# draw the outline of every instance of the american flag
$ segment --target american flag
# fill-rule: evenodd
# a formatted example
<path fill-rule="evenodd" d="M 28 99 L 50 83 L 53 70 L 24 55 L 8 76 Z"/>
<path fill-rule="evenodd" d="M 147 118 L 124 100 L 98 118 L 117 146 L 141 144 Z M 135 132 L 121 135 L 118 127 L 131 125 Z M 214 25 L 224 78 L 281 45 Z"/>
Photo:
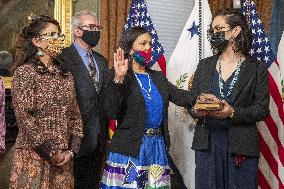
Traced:
<path fill-rule="evenodd" d="M 246 17 L 253 34 L 253 46 L 251 50 L 251 55 L 267 65 L 269 81 L 270 101 L 270 114 L 265 121 L 259 123 L 258 128 L 260 135 L 260 151 L 259 176 L 258 180 L 259 188 L 266 189 L 270 188 L 277 189 L 284 189 L 283 182 L 284 184 L 284 125 L 283 127 L 284 119 L 282 96 L 282 92 L 280 72 L 276 57 L 272 50 L 270 43 L 264 31 L 264 27 L 256 10 L 256 6 L 252 0 L 247 0 L 243 2 L 242 11 Z"/>
<path fill-rule="evenodd" d="M 140 26 L 145 28 L 151 34 L 152 40 L 152 47 L 151 60 L 150 65 L 154 65 L 157 61 L 163 73 L 166 75 L 166 61 L 164 56 L 164 52 L 163 48 L 159 42 L 157 33 L 154 27 L 150 17 L 148 13 L 146 4 L 144 0 L 132 0 L 132 1 L 126 23 L 124 27 L 124 31 L 128 31 L 131 28 L 135 26 Z"/>

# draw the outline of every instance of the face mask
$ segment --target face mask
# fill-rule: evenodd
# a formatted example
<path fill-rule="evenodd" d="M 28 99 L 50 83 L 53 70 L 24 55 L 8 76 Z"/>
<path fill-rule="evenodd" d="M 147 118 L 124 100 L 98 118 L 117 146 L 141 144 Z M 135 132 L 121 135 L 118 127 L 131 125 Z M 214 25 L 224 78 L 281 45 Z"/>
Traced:
<path fill-rule="evenodd" d="M 219 32 L 211 33 L 210 36 L 209 41 L 210 39 L 211 46 L 219 52 L 222 52 L 227 46 L 229 42 L 229 41 L 225 39 L 225 31 L 221 31 Z"/>
<path fill-rule="evenodd" d="M 82 40 L 91 47 L 95 47 L 98 43 L 100 39 L 100 31 L 93 31 L 83 30 Z"/>
<path fill-rule="evenodd" d="M 47 42 L 47 46 L 45 47 L 45 51 L 48 51 L 50 55 L 51 56 L 55 58 L 60 54 L 61 54 L 62 50 L 64 47 L 64 40 L 60 39 L 45 39 Z"/>
<path fill-rule="evenodd" d="M 147 52 L 143 51 L 134 51 L 134 52 L 131 56 L 139 65 L 148 66 L 149 68 L 149 64 L 151 59 L 151 50 L 150 48 Z"/>

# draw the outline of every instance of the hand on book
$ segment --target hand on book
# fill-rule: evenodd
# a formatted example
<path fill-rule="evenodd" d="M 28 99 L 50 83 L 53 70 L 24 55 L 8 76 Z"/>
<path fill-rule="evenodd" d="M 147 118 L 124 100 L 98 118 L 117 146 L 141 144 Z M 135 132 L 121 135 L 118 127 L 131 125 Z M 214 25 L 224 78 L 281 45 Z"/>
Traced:
<path fill-rule="evenodd" d="M 217 98 L 217 97 L 211 94 L 202 94 L 197 98 L 196 103 L 193 109 L 195 113 L 198 117 L 202 117 L 209 116 L 223 118 L 231 117 L 232 116 L 234 111 L 232 107 L 224 100 L 221 100 Z"/>
<path fill-rule="evenodd" d="M 232 118 L 234 113 L 234 109 L 232 108 L 230 104 L 229 104 L 224 100 L 222 100 L 221 103 L 223 104 L 223 108 L 221 110 L 217 111 L 213 111 L 211 112 L 211 116 L 213 116 L 221 118 L 228 118 L 228 117 Z"/>
<path fill-rule="evenodd" d="M 219 111 L 223 109 L 223 104 L 220 99 L 219 99 L 215 96 L 211 94 L 202 94 L 197 98 L 196 103 L 193 109 L 196 115 L 200 117 L 208 116 L 212 116 L 212 112 L 217 111 Z"/>

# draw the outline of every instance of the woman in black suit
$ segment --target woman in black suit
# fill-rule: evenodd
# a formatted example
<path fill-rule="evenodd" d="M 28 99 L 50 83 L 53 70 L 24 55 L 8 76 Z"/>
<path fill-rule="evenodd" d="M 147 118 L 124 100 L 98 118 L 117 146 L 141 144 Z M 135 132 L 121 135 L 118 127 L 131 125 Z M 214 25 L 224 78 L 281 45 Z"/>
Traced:
<path fill-rule="evenodd" d="M 269 95 L 267 69 L 264 65 L 250 57 L 249 53 L 252 45 L 252 35 L 245 18 L 241 13 L 233 10 L 226 10 L 217 14 L 213 19 L 209 33 L 211 45 L 216 56 L 214 56 L 201 60 L 198 66 L 193 80 L 192 93 L 199 94 L 206 91 L 214 95 L 221 100 L 225 108 L 221 111 L 210 112 L 198 111 L 195 106 L 193 113 L 198 119 L 192 147 L 196 153 L 196 189 L 234 188 L 241 189 L 250 189 L 257 188 L 257 175 L 259 156 L 259 149 L 258 134 L 256 122 L 264 120 L 269 113 Z"/>
<path fill-rule="evenodd" d="M 105 97 L 106 109 L 110 117 L 117 119 L 118 123 L 117 129 L 110 145 L 110 152 L 106 164 L 103 175 L 101 188 L 110 188 L 114 187 L 121 188 L 170 188 L 170 171 L 167 154 L 167 150 L 170 145 L 167 121 L 167 112 L 169 101 L 181 106 L 191 109 L 193 101 L 196 97 L 192 96 L 189 91 L 181 90 L 169 82 L 161 72 L 151 70 L 147 67 L 150 63 L 151 36 L 143 27 L 134 27 L 122 36 L 120 46 L 125 50 L 119 49 L 114 58 L 114 62 L 115 76 L 111 77 L 105 94 L 111 94 Z M 124 57 L 129 58 L 124 61 Z"/>

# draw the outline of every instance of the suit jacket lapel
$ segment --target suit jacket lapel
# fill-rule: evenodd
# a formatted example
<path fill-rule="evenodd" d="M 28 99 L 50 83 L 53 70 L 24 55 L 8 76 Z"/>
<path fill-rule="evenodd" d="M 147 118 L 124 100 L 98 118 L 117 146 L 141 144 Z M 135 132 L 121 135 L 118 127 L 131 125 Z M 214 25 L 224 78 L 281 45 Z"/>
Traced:
<path fill-rule="evenodd" d="M 102 85 L 104 76 L 104 65 L 102 64 L 104 64 L 99 58 L 96 54 L 97 53 L 93 51 L 93 55 L 95 58 L 96 62 L 98 66 L 99 72 L 99 81 L 100 85 Z"/>
<path fill-rule="evenodd" d="M 131 98 L 137 98 L 139 99 L 138 104 L 140 104 L 146 106 L 145 104 L 143 95 L 140 89 L 139 83 L 138 82 L 135 77 L 134 72 L 132 70 L 128 70 L 130 71 L 127 73 L 129 73 L 128 77 L 129 77 L 127 82 L 130 82 L 130 87 L 131 85 L 130 89 L 132 94 L 133 94 L 135 95 L 129 98 L 133 99 Z"/>
<path fill-rule="evenodd" d="M 73 73 L 72 73 L 74 77 L 78 78 L 77 81 L 78 85 L 82 87 L 85 86 L 93 86 L 93 81 L 92 83 L 91 77 L 82 77 L 83 75 L 87 75 L 89 76 L 89 74 L 87 69 L 83 62 L 83 61 L 80 56 L 73 44 L 69 47 L 68 53 L 71 55 L 69 56 L 71 60 L 68 61 L 72 63 L 68 65 L 73 71 Z M 95 87 L 92 87 L 92 91 L 95 91 Z M 91 85 L 86 85 L 86 83 L 88 83 Z M 86 91 L 88 91 L 87 89 Z"/>
<path fill-rule="evenodd" d="M 216 69 L 217 59 L 218 61 L 219 56 L 214 56 L 213 59 L 206 59 L 211 61 L 203 63 L 206 64 L 206 68 L 204 69 L 205 73 L 203 74 L 202 75 L 200 86 L 201 86 L 201 91 L 204 93 L 210 93 L 212 86 L 212 84 L 214 73 Z"/>
<path fill-rule="evenodd" d="M 159 76 L 159 74 L 158 74 L 153 71 L 149 69 L 149 70 L 146 71 L 149 73 L 149 74 L 152 80 L 156 86 L 159 92 L 163 99 L 163 103 L 165 107 L 166 103 L 166 102 L 168 98 L 168 94 L 167 96 L 168 91 L 164 90 L 166 89 L 165 85 L 163 85 L 162 81 L 163 81 Z"/>
<path fill-rule="evenodd" d="M 84 66 L 83 60 L 81 58 L 79 54 L 73 44 L 69 47 L 69 49 L 68 53 L 71 55 L 67 57 L 69 57 L 73 59 L 68 62 L 72 62 L 72 64 L 68 65 L 77 71 L 81 71 L 84 70 L 82 66 Z"/>
<path fill-rule="evenodd" d="M 252 76 L 253 71 L 255 68 L 254 64 L 249 63 L 251 62 L 250 58 L 246 58 L 244 62 L 242 64 L 240 68 L 240 72 L 236 84 L 235 82 L 235 86 L 233 90 L 232 97 L 232 102 L 234 102 L 239 93 L 240 93 Z"/>

